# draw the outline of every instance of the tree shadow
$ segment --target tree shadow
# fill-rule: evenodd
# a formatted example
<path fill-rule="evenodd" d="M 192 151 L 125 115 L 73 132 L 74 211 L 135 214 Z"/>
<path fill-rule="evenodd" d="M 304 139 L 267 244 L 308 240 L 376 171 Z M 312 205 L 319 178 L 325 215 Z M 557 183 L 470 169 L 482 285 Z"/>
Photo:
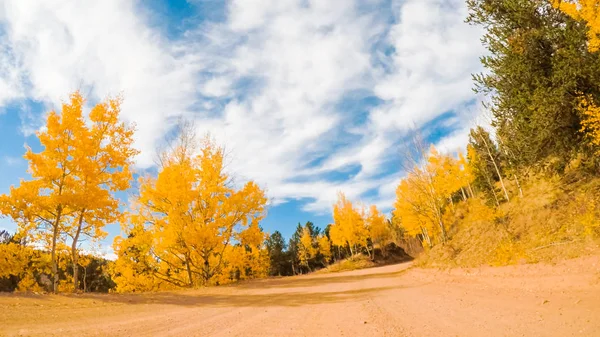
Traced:
<path fill-rule="evenodd" d="M 234 286 L 243 289 L 272 288 L 290 288 L 303 287 L 320 286 L 325 284 L 340 283 L 350 283 L 364 281 L 374 279 L 384 279 L 398 277 L 407 271 L 408 268 L 392 272 L 358 275 L 348 275 L 343 273 L 337 274 L 309 274 L 300 276 L 255 280 L 238 284 Z"/>
<path fill-rule="evenodd" d="M 115 294 L 105 295 L 79 296 L 101 301 L 115 303 L 122 303 L 135 305 L 146 304 L 156 304 L 195 307 L 275 307 L 279 306 L 286 307 L 292 307 L 315 304 L 343 302 L 363 298 L 370 294 L 390 290 L 409 287 L 398 285 L 396 286 L 391 286 L 367 288 L 344 291 L 324 292 L 290 292 L 268 293 L 255 294 L 257 293 L 205 294 L 194 294 L 192 291 L 188 292 L 167 292 L 147 294 L 129 294 L 125 295 Z"/>
<path fill-rule="evenodd" d="M 187 290 L 164 292 L 129 294 L 100 294 L 96 293 L 51 295 L 24 293 L 0 294 L 0 298 L 7 297 L 40 300 L 56 299 L 100 301 L 106 303 L 117 303 L 137 305 L 144 304 L 156 304 L 195 307 L 258 307 L 281 306 L 298 306 L 322 303 L 331 303 L 363 298 L 367 295 L 388 290 L 416 287 L 421 285 L 411 285 L 394 282 L 390 285 L 389 279 L 397 278 L 410 268 L 387 272 L 355 274 L 362 271 L 345 272 L 330 274 L 311 274 L 300 276 L 255 280 L 224 286 L 204 288 L 197 290 Z M 357 289 L 341 291 L 319 291 L 319 286 L 336 289 L 335 285 L 366 281 L 381 280 L 376 287 L 361 287 Z M 315 287 L 314 291 L 305 291 L 309 287 Z"/>

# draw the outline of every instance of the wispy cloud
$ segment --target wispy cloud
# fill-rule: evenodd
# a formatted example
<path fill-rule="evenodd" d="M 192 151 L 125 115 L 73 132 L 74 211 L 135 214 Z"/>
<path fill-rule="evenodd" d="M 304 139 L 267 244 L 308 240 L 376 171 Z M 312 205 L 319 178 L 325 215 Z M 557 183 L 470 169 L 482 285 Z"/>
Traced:
<path fill-rule="evenodd" d="M 23 159 L 19 157 L 9 156 L 6 156 L 2 157 L 2 160 L 6 165 L 11 166 L 17 166 L 25 163 Z"/>
<path fill-rule="evenodd" d="M 463 23 L 466 13 L 464 0 L 351 1 L 347 0 L 231 0 L 226 2 L 225 17 L 217 21 L 201 21 L 174 38 L 152 26 L 133 1 L 109 0 L 94 3 L 55 0 L 35 4 L 23 1 L 4 2 L 1 8 L 0 77 L 0 103 L 28 98 L 56 107 L 69 91 L 80 89 L 94 100 L 109 94 L 125 93 L 124 118 L 137 124 L 136 146 L 142 150 L 137 162 L 140 167 L 150 167 L 156 146 L 179 115 L 195 120 L 201 132 L 209 131 L 228 148 L 230 167 L 240 180 L 253 179 L 265 186 L 274 202 L 305 198 L 311 201 L 304 207 L 313 212 L 327 211 L 341 189 L 351 197 L 389 207 L 400 172 L 393 167 L 400 143 L 412 127 L 420 128 L 445 113 L 452 112 L 465 126 L 472 115 L 471 73 L 481 70 L 477 57 L 482 53 L 478 30 Z M 458 125 L 449 128 L 439 141 L 443 146 L 454 147 L 464 143 L 468 128 Z M 342 174 L 349 166 L 361 168 L 343 180 L 333 178 L 338 170 Z M 370 97 L 375 104 L 365 104 Z"/>

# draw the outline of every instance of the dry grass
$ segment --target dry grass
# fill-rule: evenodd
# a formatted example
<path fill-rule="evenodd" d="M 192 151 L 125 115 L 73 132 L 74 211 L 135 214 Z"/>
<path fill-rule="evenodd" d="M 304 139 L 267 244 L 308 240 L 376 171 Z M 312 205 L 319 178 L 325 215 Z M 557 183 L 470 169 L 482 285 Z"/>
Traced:
<path fill-rule="evenodd" d="M 350 271 L 360 269 L 368 268 L 376 266 L 376 263 L 370 260 L 370 258 L 362 254 L 358 254 L 346 259 L 335 262 L 327 267 L 320 270 L 314 273 L 330 273 L 335 272 Z"/>
<path fill-rule="evenodd" d="M 454 224 L 451 231 L 452 239 L 445 245 L 438 245 L 419 258 L 417 264 L 422 266 L 451 267 L 455 266 L 474 267 L 485 265 L 497 266 L 528 263 L 551 262 L 597 253 L 599 249 L 600 207 L 600 179 L 580 180 L 566 184 L 564 180 L 536 178 L 530 180 L 524 188 L 524 198 L 519 198 L 514 190 L 513 199 L 496 210 L 486 206 L 479 200 L 472 200 L 459 206 L 454 216 L 449 217 L 449 222 Z"/>

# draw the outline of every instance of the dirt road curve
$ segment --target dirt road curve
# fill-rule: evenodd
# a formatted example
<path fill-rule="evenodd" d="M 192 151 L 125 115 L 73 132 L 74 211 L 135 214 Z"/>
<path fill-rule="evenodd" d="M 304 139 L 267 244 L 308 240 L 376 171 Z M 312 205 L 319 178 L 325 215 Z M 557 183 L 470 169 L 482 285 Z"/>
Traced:
<path fill-rule="evenodd" d="M 137 336 L 487 336 L 600 336 L 600 258 L 588 258 L 563 263 L 553 267 L 540 265 L 444 271 L 409 269 L 407 264 L 342 273 L 256 281 L 232 286 L 154 295 L 35 296 L 0 295 L 0 335 Z"/>

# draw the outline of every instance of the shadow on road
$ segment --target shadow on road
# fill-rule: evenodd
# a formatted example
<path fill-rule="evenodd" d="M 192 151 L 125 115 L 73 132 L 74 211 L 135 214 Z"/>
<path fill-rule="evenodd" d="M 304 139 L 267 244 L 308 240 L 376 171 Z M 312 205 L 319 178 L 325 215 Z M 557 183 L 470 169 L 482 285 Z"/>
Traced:
<path fill-rule="evenodd" d="M 71 294 L 51 295 L 11 294 L 6 296 L 39 300 L 53 299 L 58 301 L 44 301 L 49 306 L 55 305 L 60 306 L 60 302 L 66 300 L 74 304 L 79 301 L 86 306 L 91 302 L 98 301 L 106 303 L 119 303 L 135 305 L 144 304 L 172 305 L 194 307 L 261 307 L 284 306 L 299 306 L 312 304 L 341 302 L 353 299 L 359 299 L 374 293 L 395 289 L 408 288 L 414 287 L 403 282 L 394 280 L 409 269 L 405 268 L 388 272 L 367 272 L 363 270 L 336 274 L 311 274 L 303 276 L 258 280 L 227 286 L 203 288 L 204 289 L 137 294 Z M 341 290 L 349 283 L 358 283 L 351 286 L 349 290 Z"/>
<path fill-rule="evenodd" d="M 313 304 L 341 302 L 352 299 L 358 299 L 363 296 L 374 293 L 394 289 L 405 288 L 401 286 L 388 286 L 386 287 L 366 288 L 347 291 L 323 292 L 289 292 L 254 294 L 193 294 L 193 292 L 176 292 L 135 295 L 100 295 L 90 297 L 96 300 L 132 304 L 160 304 L 195 307 L 195 306 L 212 307 L 253 307 L 300 306 Z"/>
<path fill-rule="evenodd" d="M 348 272 L 325 274 L 310 274 L 293 277 L 288 277 L 254 280 L 233 285 L 234 287 L 244 289 L 269 288 L 286 288 L 303 287 L 320 286 L 324 284 L 339 283 L 348 283 L 364 281 L 375 279 L 382 279 L 398 277 L 409 269 L 407 268 L 400 270 L 382 273 L 376 273 L 357 275 L 348 274 Z"/>

